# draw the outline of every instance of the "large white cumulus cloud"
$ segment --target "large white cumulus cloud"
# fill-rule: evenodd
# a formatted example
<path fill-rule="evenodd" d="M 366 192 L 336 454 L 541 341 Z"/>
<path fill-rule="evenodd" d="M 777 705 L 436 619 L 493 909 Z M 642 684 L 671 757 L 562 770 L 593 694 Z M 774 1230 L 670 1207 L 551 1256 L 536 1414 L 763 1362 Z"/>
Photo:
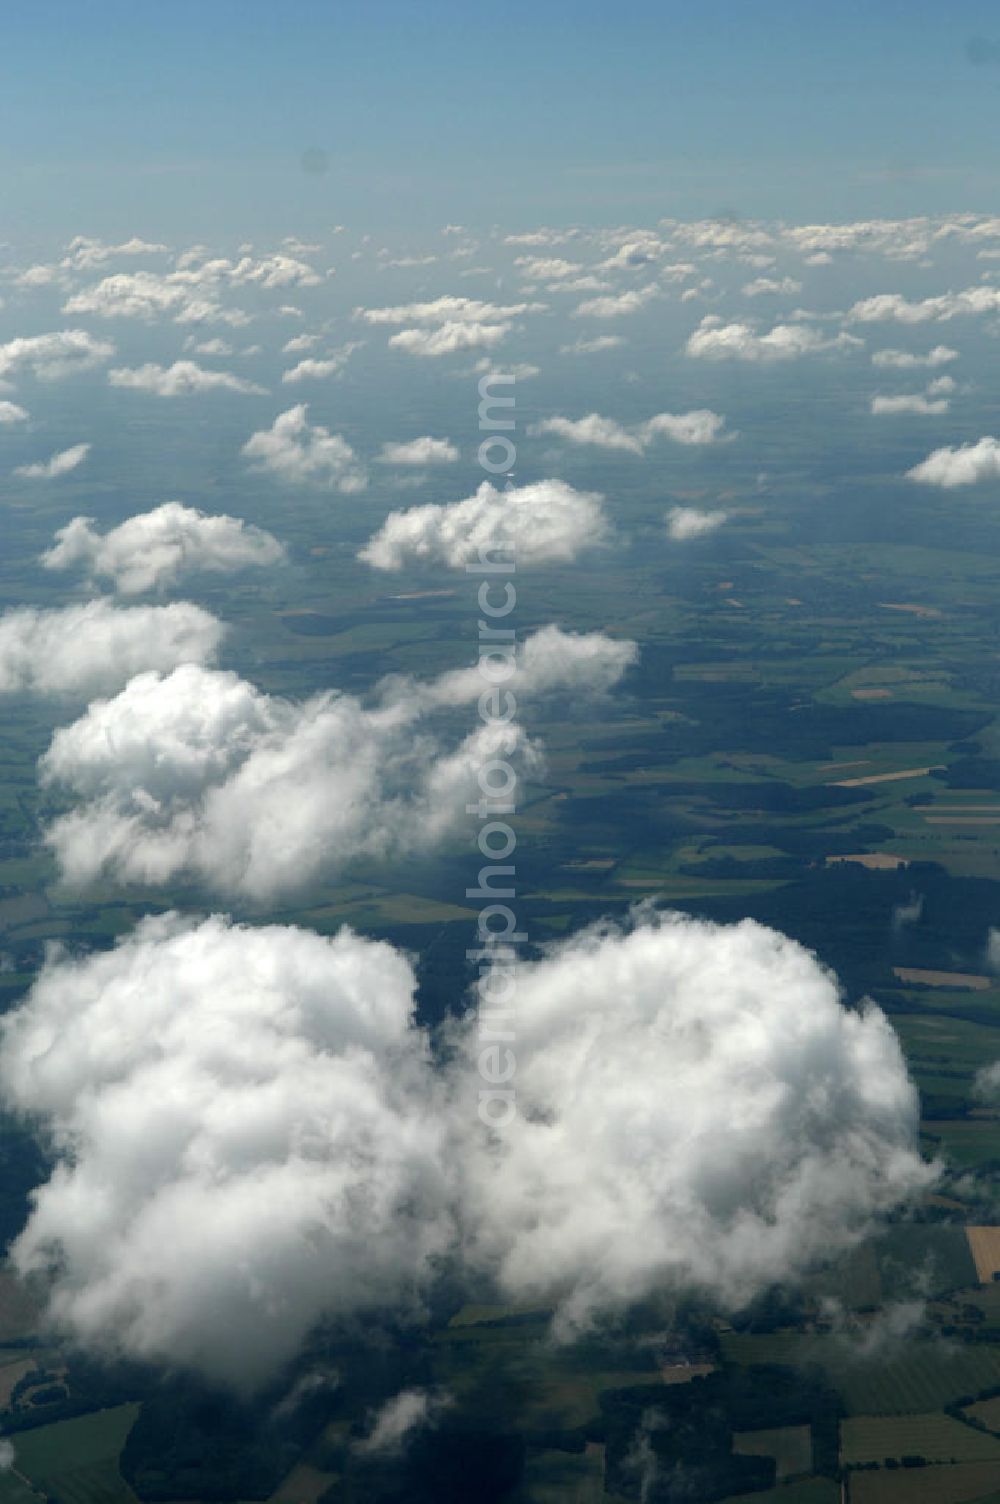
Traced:
<path fill-rule="evenodd" d="M 203 664 L 213 662 L 225 630 L 221 622 L 204 609 L 183 601 L 161 606 L 118 607 L 101 599 L 81 605 L 51 609 L 20 608 L 0 615 L 0 693 L 28 692 L 85 699 L 117 690 L 135 675 L 145 671 L 168 672 L 184 664 Z"/>
<path fill-rule="evenodd" d="M 391 513 L 379 531 L 369 541 L 358 556 L 374 568 L 396 571 L 408 563 L 436 563 L 455 568 L 511 551 L 519 566 L 572 561 L 583 548 L 602 542 L 607 532 L 600 494 L 579 491 L 563 481 L 551 479 L 501 491 L 485 480 L 472 496 L 451 504 L 429 504 Z"/>
<path fill-rule="evenodd" d="M 700 1290 L 729 1307 L 851 1246 L 878 1217 L 926 1188 L 935 1173 L 916 1154 L 917 1103 L 895 1035 L 878 1009 L 844 1009 L 834 979 L 797 943 L 750 921 L 727 927 L 640 911 L 630 932 L 594 927 L 519 970 L 515 997 L 518 1116 L 498 1135 L 478 1124 L 482 1010 L 457 1023 L 446 1059 L 434 1061 L 413 1016 L 414 974 L 398 951 L 343 930 L 334 940 L 286 926 L 240 927 L 225 918 L 150 917 L 112 950 L 80 959 L 53 951 L 24 1002 L 0 1023 L 0 1091 L 47 1133 L 55 1159 L 12 1254 L 18 1270 L 48 1276 L 52 1319 L 96 1350 L 191 1366 L 217 1380 L 252 1387 L 273 1377 L 317 1323 L 374 1313 L 417 1314 L 442 1256 L 460 1256 L 471 1279 L 556 1304 L 558 1330 L 569 1331 L 659 1289 Z"/>
<path fill-rule="evenodd" d="M 81 959 L 51 955 L 24 1005 L 3 1022 L 0 1080 L 7 1102 L 46 1121 L 58 1159 L 12 1252 L 17 1269 L 51 1273 L 50 1316 L 96 1351 L 190 1365 L 221 1381 L 252 1387 L 289 1359 L 318 1320 L 418 1306 L 433 1260 L 452 1241 L 443 1126 L 424 1035 L 413 1023 L 414 978 L 409 963 L 389 946 L 343 931 L 333 940 L 291 927 L 241 928 L 218 916 L 194 923 L 170 915 L 147 919 L 116 950 Z"/>
<path fill-rule="evenodd" d="M 907 472 L 907 478 L 924 484 L 950 489 L 1000 478 L 1000 441 L 992 436 L 983 436 L 976 442 L 954 447 L 947 446 L 934 450 L 921 462 Z"/>
<path fill-rule="evenodd" d="M 272 565 L 284 559 L 284 548 L 271 534 L 228 515 L 210 515 L 174 501 L 128 519 L 102 535 L 95 530 L 94 519 L 79 515 L 56 533 L 56 544 L 41 557 L 47 569 L 83 568 L 92 579 L 109 581 L 122 594 L 136 594 L 174 584 L 183 574 L 199 571 L 222 573 L 250 567 Z"/>
<path fill-rule="evenodd" d="M 640 916 L 631 932 L 596 927 L 577 936 L 539 962 L 518 967 L 514 997 L 517 1116 L 500 1134 L 465 1137 L 468 1226 L 475 1250 L 512 1296 L 556 1300 L 560 1324 L 569 1328 L 664 1287 L 700 1288 L 732 1305 L 853 1244 L 879 1215 L 927 1185 L 933 1173 L 916 1154 L 917 1102 L 896 1036 L 878 1008 L 850 1011 L 841 1006 L 835 979 L 800 945 L 749 920 L 724 928 L 675 914 Z M 502 1028 L 500 985 L 487 988 L 478 1019 L 464 1024 L 465 1088 L 458 1101 L 462 1122 L 475 1122 L 483 1016 Z"/>
<path fill-rule="evenodd" d="M 439 724 L 440 712 L 474 704 L 491 682 L 473 668 L 424 682 L 401 678 L 388 679 L 371 702 L 331 691 L 300 702 L 267 695 L 235 674 L 186 665 L 169 674 L 140 673 L 113 699 L 94 701 L 79 720 L 57 731 L 40 765 L 43 783 L 61 786 L 80 802 L 51 826 L 46 836 L 69 883 L 82 884 L 106 874 L 128 882 L 160 883 L 185 874 L 220 892 L 261 900 L 304 886 L 359 856 L 382 859 L 432 847 L 464 818 L 466 803 L 479 797 L 478 769 L 494 755 L 532 760 L 533 751 L 518 723 L 483 723 L 463 738 Z M 559 687 L 605 691 L 636 654 L 634 646 L 595 634 L 576 637 L 550 629 L 526 640 L 507 680 L 520 699 Z"/>

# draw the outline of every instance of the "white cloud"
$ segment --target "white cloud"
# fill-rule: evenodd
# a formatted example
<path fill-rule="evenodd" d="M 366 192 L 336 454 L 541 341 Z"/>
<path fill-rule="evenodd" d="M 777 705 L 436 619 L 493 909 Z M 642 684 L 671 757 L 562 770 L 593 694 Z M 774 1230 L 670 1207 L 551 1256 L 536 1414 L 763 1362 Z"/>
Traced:
<path fill-rule="evenodd" d="M 407 564 L 434 563 L 458 569 L 482 557 L 513 552 L 519 568 L 537 564 L 572 561 L 582 549 L 602 542 L 607 531 L 599 494 L 579 491 L 559 480 L 546 480 L 501 491 L 485 480 L 471 497 L 449 504 L 430 504 L 392 513 L 358 556 L 377 569 L 396 570 Z"/>
<path fill-rule="evenodd" d="M 518 962 L 516 973 L 516 1115 L 501 1133 L 469 1134 L 481 1078 L 476 1066 L 483 1048 L 476 1012 L 455 1031 L 465 1052 L 456 1101 L 466 1178 L 465 1214 L 485 1263 L 509 1299 L 555 1301 L 558 1331 L 570 1331 L 602 1312 L 619 1310 L 655 1291 L 694 1287 L 732 1307 L 859 1242 L 875 1219 L 926 1188 L 935 1173 L 920 1159 L 917 1136 L 919 1108 L 897 1038 L 882 1013 L 871 1004 L 856 1013 L 842 1006 L 833 976 L 798 944 L 749 920 L 725 928 L 679 915 L 645 913 L 627 934 L 605 924 L 576 936 L 537 963 Z M 501 1008 L 508 979 L 501 969 L 480 994 L 480 1009 Z M 505 1064 L 504 1045 L 496 1047 L 498 1074 Z"/>
<path fill-rule="evenodd" d="M 115 354 L 115 346 L 109 342 L 96 339 L 84 330 L 71 329 L 40 335 L 16 338 L 0 346 L 0 381 L 6 381 L 24 372 L 44 381 L 52 381 L 91 369 L 105 362 Z"/>
<path fill-rule="evenodd" d="M 766 295 L 793 295 L 802 291 L 802 283 L 788 276 L 779 279 L 768 277 L 760 277 L 744 284 L 741 290 L 744 295 L 751 298 Z"/>
<path fill-rule="evenodd" d="M 243 445 L 241 452 L 247 460 L 293 484 L 314 484 L 349 494 L 364 490 L 368 484 L 365 469 L 346 440 L 322 426 L 309 424 L 307 404 L 300 404 L 278 415 L 270 429 L 258 431 Z"/>
<path fill-rule="evenodd" d="M 933 451 L 927 458 L 907 472 L 907 478 L 921 483 L 949 489 L 1000 478 L 1000 441 L 991 436 L 983 436 L 977 442 L 955 447 L 942 447 Z"/>
<path fill-rule="evenodd" d="M 282 347 L 281 354 L 298 354 L 314 348 L 321 340 L 321 335 L 304 333 L 291 337 Z"/>
<path fill-rule="evenodd" d="M 468 349 L 493 348 L 503 340 L 512 326 L 508 323 L 490 324 L 474 322 L 448 321 L 433 329 L 414 328 L 402 330 L 391 336 L 388 342 L 389 346 L 420 357 L 437 358 Z"/>
<path fill-rule="evenodd" d="M 856 302 L 848 312 L 848 319 L 857 322 L 880 322 L 893 321 L 905 324 L 914 324 L 932 321 L 941 322 L 962 315 L 976 315 L 1000 311 L 1000 289 L 984 286 L 976 286 L 957 293 L 951 292 L 913 302 L 906 299 L 900 294 L 881 294 Z"/>
<path fill-rule="evenodd" d="M 408 961 L 388 945 L 344 931 L 332 939 L 288 926 L 239 927 L 220 915 L 194 922 L 172 914 L 145 919 L 112 950 L 80 959 L 53 952 L 21 1006 L 3 1018 L 0 1076 L 7 1102 L 46 1123 L 56 1162 L 12 1251 L 16 1268 L 50 1276 L 49 1317 L 56 1326 L 100 1353 L 195 1367 L 212 1379 L 250 1390 L 280 1371 L 318 1322 L 386 1312 L 415 1316 L 437 1259 L 453 1242 L 448 1157 L 425 1035 L 414 1023 L 414 976 Z"/>
<path fill-rule="evenodd" d="M 149 362 L 137 368 L 116 368 L 109 370 L 107 378 L 110 385 L 149 392 L 163 398 L 186 396 L 216 390 L 226 390 L 248 395 L 266 395 L 265 389 L 249 381 L 227 372 L 207 369 L 190 360 L 178 360 L 168 367 Z"/>
<path fill-rule="evenodd" d="M 392 1397 L 374 1416 L 368 1436 L 357 1444 L 357 1450 L 366 1453 L 385 1453 L 398 1451 L 413 1432 L 433 1424 L 450 1401 L 446 1395 L 423 1389 L 407 1389 Z"/>
<path fill-rule="evenodd" d="M 578 276 L 583 269 L 580 263 L 566 260 L 562 258 L 522 256 L 515 258 L 515 265 L 519 267 L 523 277 L 532 281 L 559 281 Z"/>
<path fill-rule="evenodd" d="M 673 541 L 681 542 L 707 535 L 716 530 L 728 520 L 728 514 L 723 511 L 710 512 L 687 506 L 676 506 L 667 513 L 666 521 L 668 534 Z"/>
<path fill-rule="evenodd" d="M 175 501 L 132 517 L 102 535 L 95 530 L 94 519 L 79 515 L 56 533 L 56 543 L 41 557 L 46 569 L 82 568 L 92 580 L 107 580 L 122 594 L 135 594 L 172 585 L 184 575 L 199 571 L 226 573 L 253 566 L 263 567 L 282 561 L 285 549 L 271 534 L 228 515 L 210 515 Z"/>
<path fill-rule="evenodd" d="M 738 321 L 725 324 L 717 315 L 706 316 L 686 342 L 686 354 L 692 357 L 718 360 L 731 359 L 764 363 L 793 359 L 806 355 L 826 351 L 859 347 L 863 342 L 843 332 L 830 338 L 817 329 L 801 324 L 779 324 L 761 335 L 753 324 Z"/>
<path fill-rule="evenodd" d="M 925 354 L 920 354 L 892 349 L 886 349 L 873 352 L 871 359 L 875 366 L 892 369 L 907 369 L 934 368 L 950 363 L 959 358 L 959 352 L 944 345 L 937 345 Z"/>
<path fill-rule="evenodd" d="M 122 608 L 100 599 L 85 604 L 47 610 L 24 608 L 9 610 L 0 616 L 0 694 L 27 692 L 85 699 L 119 690 L 133 675 L 150 670 L 168 672 L 181 664 L 213 662 L 224 632 L 222 624 L 208 612 L 190 603 Z"/>
<path fill-rule="evenodd" d="M 518 316 L 528 312 L 544 310 L 546 304 L 523 302 L 507 305 L 501 305 L 454 295 L 445 295 L 435 300 L 383 307 L 360 307 L 355 310 L 355 317 L 371 324 L 407 324 L 431 326 L 463 323 L 476 325 L 495 323 L 509 323 Z"/>
<path fill-rule="evenodd" d="M 215 298 L 205 296 L 201 288 L 201 280 L 187 273 L 178 272 L 162 275 L 146 271 L 133 272 L 113 274 L 69 297 L 62 307 L 65 313 L 80 313 L 105 318 L 131 318 L 151 322 L 166 314 L 173 314 L 176 323 L 222 323 L 239 328 L 250 321 L 242 310 L 223 308 Z"/>
<path fill-rule="evenodd" d="M 281 381 L 285 384 L 295 384 L 307 379 L 325 379 L 338 374 L 344 369 L 355 350 L 362 348 L 364 342 L 350 342 L 322 357 L 307 357 L 283 373 Z"/>
<path fill-rule="evenodd" d="M 113 699 L 93 702 L 79 720 L 56 731 L 41 764 L 42 780 L 75 796 L 77 805 L 51 825 L 46 836 L 67 882 L 79 886 L 104 876 L 125 882 L 164 883 L 186 876 L 213 890 L 261 901 L 303 888 L 359 857 L 380 860 L 431 850 L 467 819 L 466 805 L 477 797 L 480 766 L 500 751 L 522 766 L 532 766 L 536 756 L 517 723 L 482 723 L 463 739 L 449 726 L 437 729 L 442 711 L 475 705 L 486 681 L 476 668 L 424 682 L 398 677 L 383 682 L 369 703 L 331 690 L 299 703 L 267 695 L 234 674 L 186 665 L 169 674 L 140 673 Z M 507 680 L 520 700 L 562 684 L 603 693 L 635 657 L 635 646 L 593 634 L 578 639 L 550 630 L 522 643 Z"/>
<path fill-rule="evenodd" d="M 876 395 L 871 399 L 870 410 L 873 415 L 939 415 L 948 412 L 950 405 L 948 399 L 943 397 L 935 398 L 922 394 L 897 394 L 893 395 Z"/>
<path fill-rule="evenodd" d="M 580 303 L 573 313 L 573 317 L 612 318 L 635 313 L 653 299 L 659 296 L 659 289 L 652 283 L 641 289 L 631 289 L 622 293 L 596 297 Z"/>
<path fill-rule="evenodd" d="M 81 443 L 54 454 L 46 461 L 31 463 L 16 467 L 14 474 L 23 478 L 38 479 L 53 479 L 69 473 L 84 463 L 92 446 L 88 443 Z"/>
<path fill-rule="evenodd" d="M 552 434 L 576 445 L 589 445 L 639 454 L 643 454 L 657 437 L 663 436 L 683 445 L 703 445 L 721 441 L 725 418 L 707 409 L 699 409 L 683 414 L 660 413 L 642 423 L 626 427 L 613 420 L 594 413 L 577 420 L 558 416 L 540 421 L 529 429 L 529 433 L 539 435 Z"/>
<path fill-rule="evenodd" d="M 456 463 L 460 458 L 460 450 L 448 439 L 438 439 L 425 435 L 410 441 L 384 443 L 377 461 L 388 464 L 408 467 Z"/>
<path fill-rule="evenodd" d="M 29 414 L 24 408 L 9 400 L 0 400 L 0 426 L 5 426 L 28 420 Z"/>
<path fill-rule="evenodd" d="M 560 354 L 577 356 L 601 352 L 611 349 L 621 347 L 627 343 L 623 336 L 616 335 L 602 335 L 591 338 L 582 337 L 571 343 L 560 347 Z"/>

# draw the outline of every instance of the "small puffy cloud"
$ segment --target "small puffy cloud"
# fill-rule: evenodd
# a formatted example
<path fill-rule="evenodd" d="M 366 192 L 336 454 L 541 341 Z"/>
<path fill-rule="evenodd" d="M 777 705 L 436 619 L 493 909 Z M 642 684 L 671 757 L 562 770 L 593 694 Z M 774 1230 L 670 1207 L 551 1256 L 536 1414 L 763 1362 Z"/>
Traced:
<path fill-rule="evenodd" d="M 281 354 L 301 354 L 313 348 L 320 342 L 321 336 L 317 334 L 303 334 L 291 337 L 282 347 Z"/>
<path fill-rule="evenodd" d="M 621 243 L 612 255 L 599 264 L 602 271 L 622 271 L 643 269 L 649 266 L 665 253 L 668 246 L 653 234 L 641 234 Z"/>
<path fill-rule="evenodd" d="M 876 395 L 871 399 L 870 410 L 873 415 L 903 416 L 908 415 L 938 415 L 948 412 L 950 404 L 946 397 L 932 397 L 922 394 L 896 394 L 894 395 Z"/>
<path fill-rule="evenodd" d="M 0 426 L 6 426 L 20 422 L 27 421 L 29 414 L 24 408 L 9 400 L 0 400 Z"/>
<path fill-rule="evenodd" d="M 62 263 L 64 267 L 80 270 L 90 269 L 114 259 L 156 255 L 167 253 L 170 248 L 164 244 L 148 242 L 134 236 L 127 241 L 116 244 L 103 242 L 95 238 L 79 235 L 69 242 Z"/>
<path fill-rule="evenodd" d="M 515 318 L 525 313 L 544 310 L 545 304 L 522 302 L 505 306 L 460 296 L 446 295 L 432 301 L 371 308 L 362 307 L 355 310 L 355 317 L 371 324 L 438 326 L 460 323 L 477 325 L 497 323 L 509 324 Z"/>
<path fill-rule="evenodd" d="M 100 340 L 83 330 L 71 329 L 40 335 L 15 338 L 0 346 L 0 382 L 5 382 L 25 372 L 40 380 L 52 381 L 92 369 L 110 359 L 115 353 L 115 346 L 109 342 Z"/>
<path fill-rule="evenodd" d="M 16 1269 L 49 1276 L 49 1321 L 98 1353 L 197 1369 L 210 1379 L 250 1391 L 279 1374 L 318 1323 L 378 1315 L 417 1316 L 435 1264 L 454 1242 L 449 1160 L 426 1037 L 414 1019 L 415 978 L 409 962 L 389 945 L 344 931 L 331 938 L 287 926 L 242 927 L 219 915 L 195 922 L 172 914 L 145 919 L 112 950 L 78 958 L 52 951 L 23 1004 L 4 1017 L 0 1037 L 0 1077 L 6 1101 L 46 1126 L 55 1161 L 11 1254 Z"/>
<path fill-rule="evenodd" d="M 613 420 L 594 413 L 577 420 L 556 416 L 533 425 L 528 432 L 538 435 L 552 434 L 576 445 L 589 445 L 639 454 L 643 454 L 657 437 L 663 436 L 683 445 L 705 445 L 721 440 L 725 417 L 706 409 L 701 409 L 682 414 L 660 413 L 642 423 L 626 427 Z"/>
<path fill-rule="evenodd" d="M 558 1331 L 568 1332 L 663 1289 L 701 1290 L 731 1308 L 858 1243 L 879 1217 L 924 1191 L 935 1175 L 918 1153 L 919 1105 L 897 1037 L 882 1012 L 869 1003 L 856 1012 L 842 1005 L 835 978 L 803 946 L 748 919 L 730 927 L 646 910 L 627 933 L 601 924 L 552 949 L 540 962 L 516 962 L 516 1114 L 500 1133 L 469 1133 L 481 1080 L 475 1068 L 482 1048 L 476 1012 L 455 1029 L 461 1059 L 456 1102 L 466 1187 L 464 1210 L 482 1260 L 509 1299 L 554 1301 Z M 500 1006 L 512 959 L 500 954 L 497 979 L 479 984 L 482 1007 Z"/>
<path fill-rule="evenodd" d="M 322 357 L 306 357 L 281 375 L 283 384 L 295 384 L 312 379 L 326 379 L 339 374 L 344 369 L 355 350 L 362 348 L 363 342 L 350 342 Z"/>
<path fill-rule="evenodd" d="M 129 318 L 152 322 L 166 314 L 172 314 L 177 324 L 222 323 L 239 328 L 250 321 L 242 310 L 223 308 L 214 296 L 206 296 L 205 286 L 215 286 L 217 279 L 200 276 L 194 272 L 180 271 L 163 275 L 146 271 L 110 275 L 99 282 L 72 295 L 63 305 L 64 313 L 79 313 L 105 318 Z"/>
<path fill-rule="evenodd" d="M 597 353 L 623 346 L 627 343 L 623 336 L 616 335 L 601 335 L 590 338 L 582 337 L 573 342 L 560 347 L 560 353 L 566 355 L 579 356 Z"/>
<path fill-rule="evenodd" d="M 415 328 L 402 330 L 391 336 L 388 342 L 391 347 L 419 357 L 438 358 L 468 349 L 493 348 L 500 344 L 512 327 L 509 323 L 489 323 L 449 321 L 431 329 Z"/>
<path fill-rule="evenodd" d="M 521 256 L 514 259 L 524 278 L 533 282 L 543 281 L 554 282 L 576 277 L 583 271 L 582 264 L 555 257 L 543 257 Z"/>
<path fill-rule="evenodd" d="M 429 504 L 391 513 L 379 531 L 369 541 L 358 557 L 377 569 L 396 570 L 407 564 L 432 563 L 458 569 L 487 556 L 511 553 L 519 566 L 572 561 L 582 549 L 603 541 L 607 531 L 599 494 L 579 491 L 561 480 L 545 480 L 501 491 L 485 480 L 471 497 L 451 504 Z"/>
<path fill-rule="evenodd" d="M 873 352 L 871 358 L 874 366 L 892 369 L 907 369 L 936 368 L 950 363 L 959 358 L 959 351 L 943 345 L 937 345 L 925 354 L 915 353 L 893 349 L 886 349 Z"/>
<path fill-rule="evenodd" d="M 433 1424 L 449 1403 L 448 1396 L 432 1391 L 419 1389 L 407 1389 L 392 1397 L 374 1416 L 368 1436 L 357 1444 L 357 1450 L 366 1453 L 387 1453 L 399 1451 L 414 1432 Z"/>
<path fill-rule="evenodd" d="M 751 298 L 767 295 L 795 295 L 802 291 L 802 283 L 789 276 L 778 279 L 769 277 L 759 277 L 743 285 L 741 290 L 744 296 Z"/>
<path fill-rule="evenodd" d="M 69 473 L 84 463 L 92 447 L 90 443 L 81 443 L 54 454 L 46 461 L 31 463 L 16 467 L 14 473 L 20 477 L 34 479 L 53 479 Z"/>
<path fill-rule="evenodd" d="M 850 321 L 862 323 L 895 321 L 904 324 L 948 321 L 957 316 L 994 313 L 1000 310 L 1000 289 L 983 285 L 956 292 L 952 292 L 916 301 L 909 301 L 900 294 L 882 294 L 858 301 L 852 306 L 847 315 Z"/>
<path fill-rule="evenodd" d="M 667 513 L 666 520 L 668 535 L 673 541 L 682 542 L 707 535 L 715 531 L 728 520 L 728 514 L 724 511 L 709 511 L 687 506 L 676 506 Z"/>
<path fill-rule="evenodd" d="M 353 859 L 384 860 L 432 850 L 467 818 L 466 805 L 477 796 L 479 768 L 500 750 L 519 767 L 532 766 L 537 756 L 517 723 L 483 723 L 459 738 L 451 714 L 441 727 L 442 711 L 475 705 L 488 681 L 476 668 L 422 682 L 398 676 L 378 686 L 371 702 L 331 691 L 298 702 L 267 695 L 236 675 L 187 664 L 168 674 L 139 673 L 112 699 L 94 701 L 80 719 L 57 730 L 41 763 L 42 780 L 75 796 L 77 805 L 51 825 L 46 836 L 67 882 L 79 886 L 104 876 L 127 882 L 166 883 L 185 875 L 213 890 L 264 902 L 340 871 Z M 527 639 L 504 665 L 519 700 L 545 686 L 604 692 L 635 654 L 635 647 L 594 634 L 578 640 L 550 633 Z"/>
<path fill-rule="evenodd" d="M 659 296 L 659 289 L 652 283 L 641 289 L 631 289 L 621 293 L 597 297 L 581 302 L 574 311 L 573 316 L 603 319 L 619 317 L 635 313 L 653 299 Z"/>
<path fill-rule="evenodd" d="M 168 672 L 182 664 L 213 662 L 224 632 L 223 625 L 206 610 L 184 601 L 163 606 L 117 607 L 102 599 L 84 604 L 49 610 L 22 607 L 0 614 L 0 693 L 29 693 L 86 699 L 119 690 L 134 674 L 150 670 Z"/>
<path fill-rule="evenodd" d="M 241 452 L 251 463 L 293 484 L 316 485 L 350 494 L 365 490 L 368 476 L 347 440 L 320 425 L 310 425 L 308 421 L 308 405 L 300 404 L 278 415 L 270 429 L 258 431 L 243 445 Z"/>
<path fill-rule="evenodd" d="M 950 489 L 1000 478 L 1000 441 L 991 436 L 983 436 L 977 442 L 955 447 L 942 447 L 933 451 L 928 457 L 907 472 L 907 478 L 924 484 Z"/>
<path fill-rule="evenodd" d="M 821 330 L 804 324 L 779 324 L 761 335 L 754 324 L 738 321 L 726 323 L 716 315 L 706 316 L 688 339 L 685 349 L 689 357 L 717 360 L 731 359 L 761 363 L 769 363 L 795 359 L 808 354 L 859 347 L 863 342 L 845 333 L 827 337 Z"/>
<path fill-rule="evenodd" d="M 177 360 L 169 368 L 151 362 L 136 368 L 114 368 L 109 370 L 107 378 L 111 386 L 149 392 L 159 397 L 170 398 L 193 395 L 216 390 L 226 390 L 248 395 L 266 395 L 265 389 L 254 383 L 227 372 L 207 369 L 190 360 Z"/>
<path fill-rule="evenodd" d="M 460 450 L 448 439 L 438 439 L 425 435 L 410 441 L 384 443 L 377 462 L 398 466 L 415 467 L 455 463 L 460 459 Z"/>
<path fill-rule="evenodd" d="M 227 573 L 250 567 L 264 567 L 280 562 L 285 556 L 283 547 L 271 534 L 228 515 L 211 515 L 174 501 L 132 517 L 102 535 L 96 530 L 93 519 L 79 515 L 56 533 L 56 542 L 41 558 L 46 569 L 82 569 L 92 580 L 109 581 L 121 594 L 136 594 L 173 585 L 184 575 L 196 572 Z"/>

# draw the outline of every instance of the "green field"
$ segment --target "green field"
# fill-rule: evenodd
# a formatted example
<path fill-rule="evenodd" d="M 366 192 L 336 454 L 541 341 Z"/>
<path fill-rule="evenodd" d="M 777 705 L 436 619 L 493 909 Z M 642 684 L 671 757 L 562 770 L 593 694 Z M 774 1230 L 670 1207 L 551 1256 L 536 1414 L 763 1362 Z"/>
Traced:
<path fill-rule="evenodd" d="M 31 1481 L 33 1485 L 62 1504 L 126 1504 L 134 1498 L 118 1472 L 118 1459 L 139 1411 L 139 1405 L 129 1404 L 18 1433 L 14 1438 L 16 1469 Z"/>

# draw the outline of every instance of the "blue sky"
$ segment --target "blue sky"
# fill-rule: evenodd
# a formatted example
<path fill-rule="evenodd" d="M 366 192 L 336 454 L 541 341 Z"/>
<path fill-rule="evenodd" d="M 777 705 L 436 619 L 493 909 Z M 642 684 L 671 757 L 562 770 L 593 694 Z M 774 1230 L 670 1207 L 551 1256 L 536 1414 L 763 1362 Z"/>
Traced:
<path fill-rule="evenodd" d="M 264 233 L 277 227 L 316 231 L 335 221 L 420 228 L 457 216 L 475 223 L 600 222 L 720 213 L 833 218 L 991 207 L 1000 186 L 996 152 L 1000 103 L 1000 16 L 991 4 L 880 0 L 877 4 L 715 0 L 703 4 L 549 0 L 483 5 L 446 0 L 321 3 L 317 0 L 124 3 L 120 0 L 16 0 L 5 8 L 0 78 L 0 155 L 8 236 L 21 242 L 55 232 Z M 326 153 L 326 172 L 303 171 L 304 152 Z"/>

